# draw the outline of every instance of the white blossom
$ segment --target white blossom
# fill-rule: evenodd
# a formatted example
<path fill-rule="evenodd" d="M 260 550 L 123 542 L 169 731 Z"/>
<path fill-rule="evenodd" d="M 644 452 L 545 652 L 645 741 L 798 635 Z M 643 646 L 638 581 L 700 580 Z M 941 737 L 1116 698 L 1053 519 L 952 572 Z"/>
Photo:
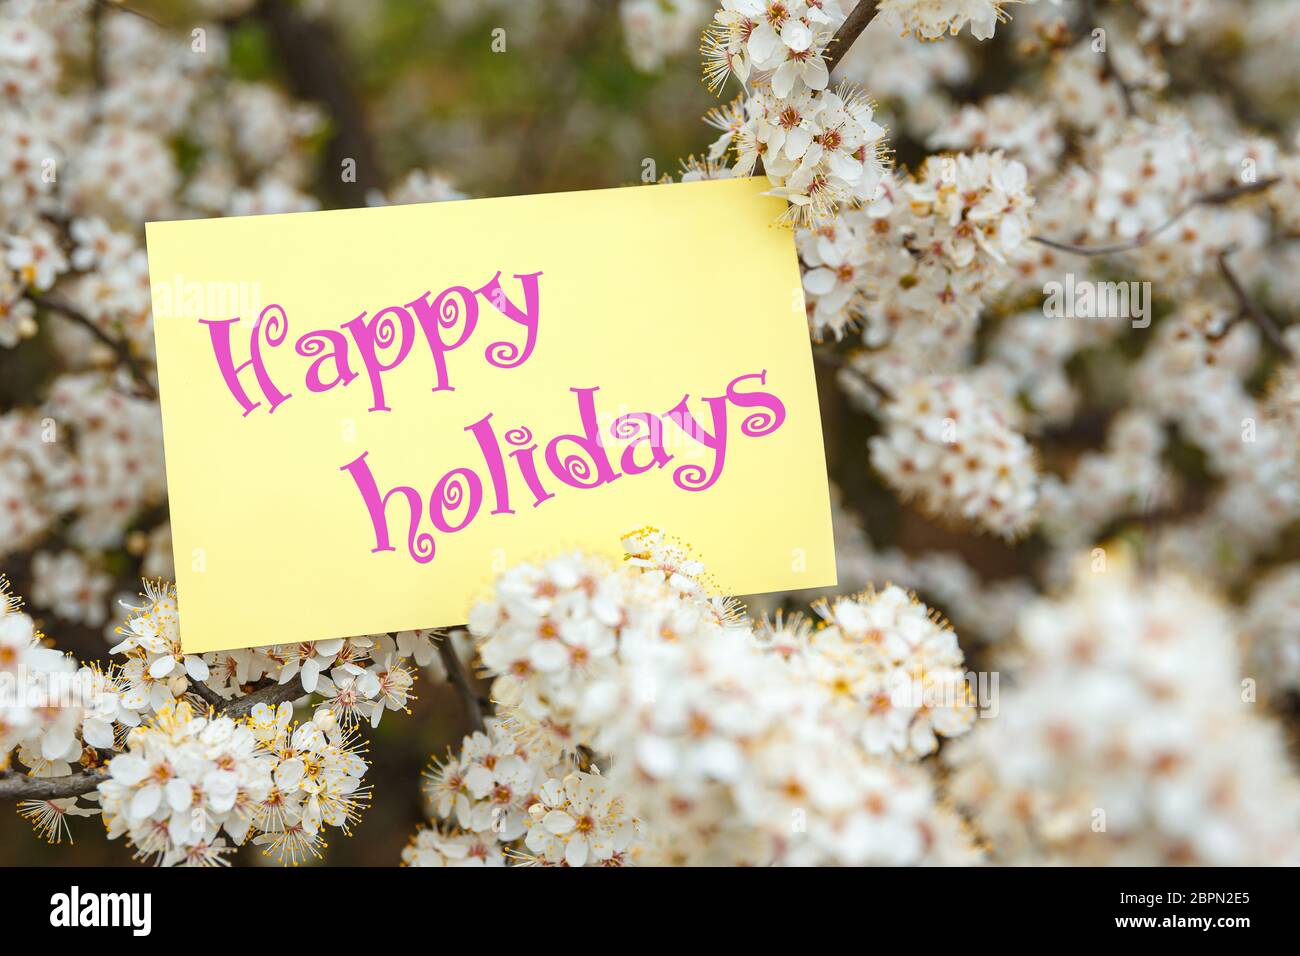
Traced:
<path fill-rule="evenodd" d="M 906 497 L 913 498 L 922 509 L 940 518 L 969 523 L 1005 537 L 1014 537 L 1030 526 L 1037 497 L 1037 477 L 1032 450 L 1023 437 L 1011 429 L 995 405 L 958 378 L 934 377 L 917 379 L 886 405 L 887 432 L 870 440 L 872 465 Z"/>

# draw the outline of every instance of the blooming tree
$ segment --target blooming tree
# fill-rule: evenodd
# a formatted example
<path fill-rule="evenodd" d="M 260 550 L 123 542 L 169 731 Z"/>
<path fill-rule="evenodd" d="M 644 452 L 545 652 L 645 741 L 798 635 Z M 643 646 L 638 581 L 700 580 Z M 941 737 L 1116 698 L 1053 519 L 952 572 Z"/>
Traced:
<path fill-rule="evenodd" d="M 399 856 L 406 865 L 1300 863 L 1300 784 L 1285 740 L 1300 711 L 1300 330 L 1300 140 L 1293 105 L 1300 90 L 1300 9 L 1284 0 L 1109 3 L 955 0 L 621 0 L 609 22 L 598 0 L 440 4 L 442 23 L 470 33 L 499 16 L 501 50 L 564 35 L 576 51 L 612 30 L 631 70 L 664 77 L 683 71 L 698 44 L 706 87 L 721 98 L 680 179 L 765 175 L 794 235 L 828 431 L 841 592 L 737 598 L 716 593 L 703 556 L 656 528 L 626 533 L 622 563 L 579 553 L 545 554 L 505 570 L 459 630 L 362 635 L 288 646 L 252 633 L 246 650 L 185 654 L 176 606 L 142 223 L 147 219 L 300 211 L 349 202 L 432 202 L 468 194 L 432 168 L 384 178 L 355 93 L 319 60 L 368 27 L 356 4 L 204 0 L 182 25 L 108 0 L 2 0 L 0 33 L 0 556 L 29 603 L 0 587 L 0 793 L 51 842 L 69 838 L 95 815 L 143 861 L 221 865 L 245 844 L 288 864 L 314 859 L 365 815 L 380 755 L 366 744 L 389 711 L 410 711 L 417 681 L 456 702 L 469 733 L 433 760 L 421 787 L 428 816 Z M 290 88 L 237 74 L 231 54 L 251 21 L 276 40 Z M 60 630 L 108 634 L 100 653 L 60 651 Z M 543 123 L 523 130 L 523 154 L 547 135 Z M 759 529 L 738 529 L 737 547 L 762 547 Z M 464 125 L 459 136 L 489 157 L 489 145 Z"/>

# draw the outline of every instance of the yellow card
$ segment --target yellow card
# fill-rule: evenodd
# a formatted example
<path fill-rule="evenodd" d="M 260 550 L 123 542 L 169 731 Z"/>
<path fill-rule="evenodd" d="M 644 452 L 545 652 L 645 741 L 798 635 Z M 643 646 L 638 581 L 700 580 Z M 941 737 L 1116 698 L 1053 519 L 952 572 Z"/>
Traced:
<path fill-rule="evenodd" d="M 798 266 L 791 232 L 774 226 L 782 201 L 762 195 L 764 180 L 735 180 L 354 210 L 147 224 L 174 552 L 185 650 L 198 652 L 463 623 L 470 605 L 505 567 L 578 547 L 620 556 L 620 536 L 643 525 L 661 527 L 694 547 L 725 594 L 828 586 L 836 580 L 822 437 Z"/>

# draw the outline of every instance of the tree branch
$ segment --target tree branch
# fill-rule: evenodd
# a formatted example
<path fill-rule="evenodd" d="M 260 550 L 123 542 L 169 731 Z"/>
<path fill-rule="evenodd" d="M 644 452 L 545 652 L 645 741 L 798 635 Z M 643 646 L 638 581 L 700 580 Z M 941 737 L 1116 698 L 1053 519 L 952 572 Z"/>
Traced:
<path fill-rule="evenodd" d="M 1134 250 L 1146 244 L 1158 235 L 1174 225 L 1189 212 L 1192 206 L 1188 206 L 1180 210 L 1155 229 L 1136 238 L 1122 243 L 1105 246 L 1081 246 L 1040 236 L 1031 236 L 1031 241 L 1060 251 L 1087 256 L 1099 256 L 1117 254 Z"/>
<path fill-rule="evenodd" d="M 1229 249 L 1220 253 L 1218 257 L 1219 268 L 1241 310 L 1242 314 L 1253 321 L 1269 341 L 1289 360 L 1294 360 L 1295 355 L 1285 340 L 1278 326 L 1273 320 L 1252 298 L 1228 263 L 1228 257 L 1235 250 Z"/>
<path fill-rule="evenodd" d="M 259 704 L 266 704 L 272 707 L 286 701 L 290 702 L 307 695 L 307 691 L 302 687 L 300 678 L 296 676 L 285 684 L 272 684 L 258 689 L 249 694 L 224 702 L 219 711 L 222 716 L 235 717 L 247 716 Z"/>
<path fill-rule="evenodd" d="M 107 85 L 107 78 L 104 51 L 104 14 L 110 8 L 104 0 L 94 4 L 91 10 L 91 38 L 90 63 L 92 79 L 96 95 L 95 120 L 99 118 L 102 108 L 103 93 Z"/>
<path fill-rule="evenodd" d="M 162 27 L 161 22 L 145 12 L 124 5 L 116 0 L 96 0 L 95 7 L 97 11 L 109 10 L 122 12 L 144 20 L 158 27 Z"/>
<path fill-rule="evenodd" d="M 90 793 L 109 775 L 106 766 L 55 777 L 34 777 L 14 772 L 0 772 L 0 800 L 7 801 L 62 799 Z M 299 678 L 295 678 L 284 684 L 273 684 L 229 701 L 224 701 L 203 685 L 191 681 L 192 690 L 212 705 L 220 715 L 236 718 L 247 716 L 259 702 L 274 706 L 284 701 L 291 701 L 306 695 Z"/>
<path fill-rule="evenodd" d="M 1158 227 L 1131 240 L 1108 246 L 1081 246 L 1040 236 L 1030 236 L 1031 241 L 1065 252 L 1087 256 L 1108 255 L 1131 251 L 1144 245 L 1174 225 L 1195 207 L 1203 205 L 1222 205 L 1243 196 L 1267 190 L 1280 181 L 1280 177 L 1270 177 L 1253 183 L 1241 184 L 1194 198 Z"/>
<path fill-rule="evenodd" d="M 59 313 L 67 319 L 88 330 L 96 338 L 112 350 L 120 363 L 128 369 L 139 386 L 139 397 L 154 399 L 158 397 L 157 391 L 148 377 L 144 369 L 131 353 L 128 343 L 124 340 L 119 340 L 110 335 L 86 315 L 67 303 L 42 294 L 28 294 L 28 299 L 41 308 Z"/>
<path fill-rule="evenodd" d="M 1138 113 L 1132 88 L 1118 70 L 1108 42 L 1104 42 L 1101 51 L 1103 59 L 1103 70 L 1104 76 L 1114 81 L 1119 88 L 1127 115 L 1134 116 Z M 1104 29 L 1100 26 L 1094 3 L 1090 0 L 1085 0 L 1083 7 L 1086 21 L 1092 25 L 1087 28 L 1090 35 L 1093 30 L 1102 29 L 1104 35 Z"/>
<path fill-rule="evenodd" d="M 870 22 L 874 19 L 878 12 L 875 0 L 861 0 L 852 11 L 826 46 L 823 57 L 829 72 L 848 51 Z"/>
<path fill-rule="evenodd" d="M 295 5 L 281 0 L 260 0 L 253 13 L 268 28 L 293 91 L 299 97 L 315 101 L 325 109 L 333 124 L 333 133 L 328 144 L 321 179 L 322 186 L 342 205 L 364 205 L 367 191 L 383 189 L 386 183 L 361 104 L 348 82 L 351 71 L 346 68 L 337 37 L 328 25 L 304 16 Z M 344 160 L 355 162 L 355 183 L 343 182 L 342 173 Z"/>
<path fill-rule="evenodd" d="M 199 697 L 206 703 L 215 710 L 222 710 L 227 702 L 204 683 L 189 676 L 188 681 L 192 693 Z"/>
<path fill-rule="evenodd" d="M 1127 115 L 1132 116 L 1137 114 L 1136 104 L 1132 88 L 1119 72 L 1108 44 L 1103 49 L 1103 67 L 1105 75 L 1114 81 L 1120 91 Z"/>
<path fill-rule="evenodd" d="M 477 695 L 448 634 L 443 636 L 438 642 L 438 652 L 451 684 L 459 697 L 467 719 L 474 730 L 482 732 L 485 728 L 483 712 Z"/>
<path fill-rule="evenodd" d="M 1273 176 L 1251 183 L 1246 183 L 1237 185 L 1203 195 L 1196 200 L 1197 205 L 1219 205 L 1227 203 L 1242 196 L 1264 191 L 1281 182 L 1281 176 Z"/>
<path fill-rule="evenodd" d="M 108 777 L 107 769 L 102 767 L 55 777 L 33 777 L 13 772 L 0 772 L 0 800 L 51 800 L 80 796 L 94 791 L 100 782 Z"/>
<path fill-rule="evenodd" d="M 815 361 L 835 370 L 837 375 L 848 374 L 853 376 L 855 380 L 872 391 L 883 404 L 893 401 L 893 396 L 888 389 L 871 379 L 838 353 L 832 352 L 825 349 L 814 348 L 813 353 Z"/>

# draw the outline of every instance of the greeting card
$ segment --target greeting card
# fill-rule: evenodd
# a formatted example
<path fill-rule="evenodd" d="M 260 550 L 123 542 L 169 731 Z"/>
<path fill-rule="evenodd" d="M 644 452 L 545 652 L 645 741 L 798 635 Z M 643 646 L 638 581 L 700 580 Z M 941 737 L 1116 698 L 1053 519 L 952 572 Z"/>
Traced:
<path fill-rule="evenodd" d="M 646 524 L 665 528 L 694 545 L 724 594 L 823 587 L 836 581 L 822 437 L 799 269 L 791 231 L 771 225 L 783 209 L 761 180 L 740 179 L 508 198 L 226 219 L 149 223 L 147 230 L 170 506 L 184 646 L 193 652 L 460 624 L 474 598 L 508 565 L 579 547 L 619 555 L 619 536 Z"/>

